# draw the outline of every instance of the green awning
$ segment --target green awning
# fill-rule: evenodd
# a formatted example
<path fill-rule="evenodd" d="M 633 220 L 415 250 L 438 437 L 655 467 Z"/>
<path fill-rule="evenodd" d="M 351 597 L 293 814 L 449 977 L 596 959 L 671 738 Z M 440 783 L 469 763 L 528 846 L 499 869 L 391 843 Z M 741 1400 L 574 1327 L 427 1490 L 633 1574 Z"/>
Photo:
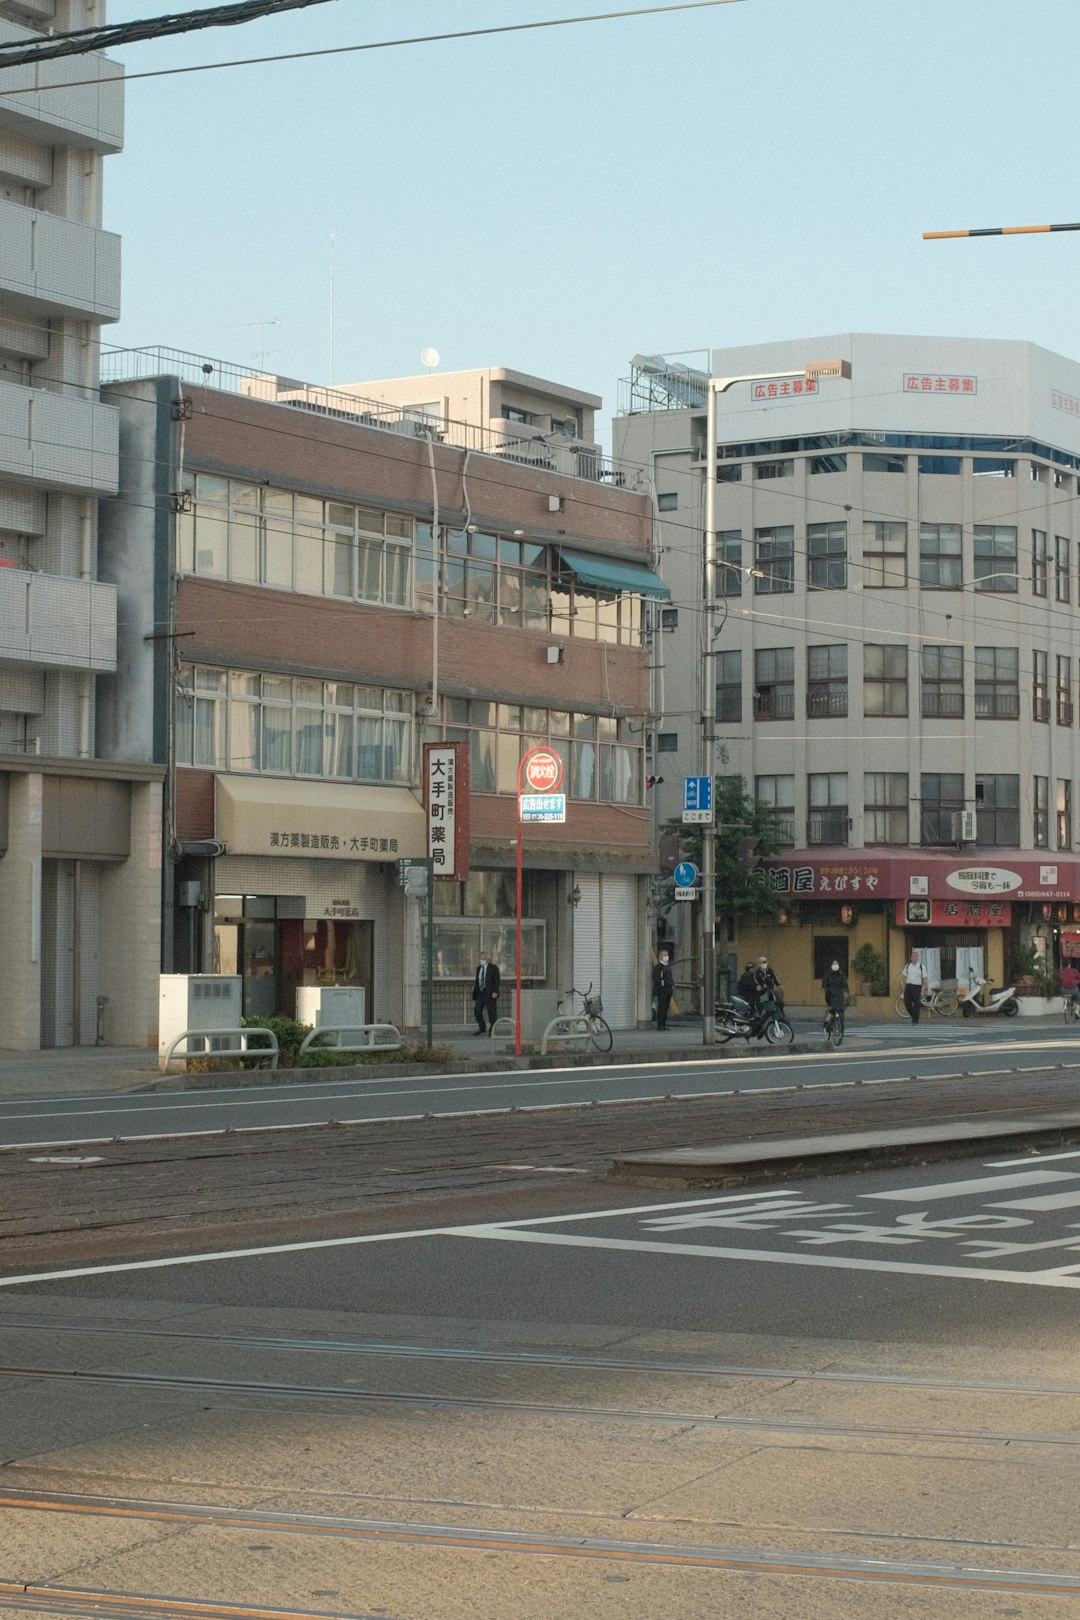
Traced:
<path fill-rule="evenodd" d="M 575 553 L 562 551 L 562 560 L 583 584 L 605 589 L 627 591 L 644 596 L 665 599 L 670 597 L 670 589 L 657 574 L 646 568 Z"/>

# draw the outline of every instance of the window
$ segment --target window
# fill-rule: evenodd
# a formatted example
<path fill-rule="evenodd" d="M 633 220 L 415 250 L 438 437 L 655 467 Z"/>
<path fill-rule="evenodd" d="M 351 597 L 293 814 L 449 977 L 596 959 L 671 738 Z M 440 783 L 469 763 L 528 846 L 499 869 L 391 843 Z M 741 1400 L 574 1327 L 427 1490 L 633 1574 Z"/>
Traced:
<path fill-rule="evenodd" d="M 920 455 L 918 459 L 918 468 L 920 475 L 939 475 L 957 476 L 961 473 L 962 465 L 960 457 L 935 455 Z"/>
<path fill-rule="evenodd" d="M 754 718 L 758 720 L 788 720 L 794 718 L 794 647 L 756 650 L 754 657 Z"/>
<path fill-rule="evenodd" d="M 846 471 L 847 466 L 847 453 L 840 452 L 834 454 L 811 457 L 809 467 L 810 474 L 814 475 Z"/>
<path fill-rule="evenodd" d="M 1070 544 L 1067 537 L 1055 536 L 1055 599 L 1060 602 L 1069 602 L 1071 597 L 1070 578 Z"/>
<path fill-rule="evenodd" d="M 1049 814 L 1049 779 L 1044 776 L 1034 776 L 1033 781 L 1033 848 L 1048 848 Z"/>
<path fill-rule="evenodd" d="M 956 646 L 924 646 L 921 655 L 921 672 L 922 680 L 921 707 L 923 718 L 962 718 L 964 713 L 963 650 Z"/>
<path fill-rule="evenodd" d="M 1034 462 L 1030 464 L 1029 473 L 1031 481 L 1042 483 L 1048 481 L 1049 469 Z"/>
<path fill-rule="evenodd" d="M 755 463 L 754 474 L 757 480 L 782 478 L 793 476 L 794 470 L 794 461 L 790 459 L 780 459 Z"/>
<path fill-rule="evenodd" d="M 793 848 L 795 841 L 795 775 L 765 775 L 755 777 L 755 796 L 769 811 L 777 843 L 782 847 Z"/>
<path fill-rule="evenodd" d="M 736 483 L 742 481 L 742 465 L 737 463 L 722 462 L 718 465 L 716 479 L 717 483 Z"/>
<path fill-rule="evenodd" d="M 1016 465 L 1015 460 L 1007 458 L 993 457 L 974 457 L 972 464 L 973 476 L 1014 478 Z"/>
<path fill-rule="evenodd" d="M 975 590 L 982 591 L 1015 592 L 1018 587 L 1017 554 L 1017 532 L 1015 527 L 1000 525 L 976 525 L 974 529 L 973 554 L 973 574 Z"/>
<path fill-rule="evenodd" d="M 669 511 L 673 511 L 678 509 L 678 496 L 677 492 L 666 492 L 657 494 L 657 504 L 658 510 L 662 512 Z"/>
<path fill-rule="evenodd" d="M 1072 726 L 1073 712 L 1071 676 L 1071 659 L 1067 656 L 1056 655 L 1056 714 L 1057 724 L 1063 726 Z"/>
<path fill-rule="evenodd" d="M 1050 715 L 1050 705 L 1048 693 L 1048 654 L 1044 651 L 1035 648 L 1032 653 L 1033 663 L 1032 713 L 1033 720 L 1039 722 L 1048 722 Z"/>
<path fill-rule="evenodd" d="M 980 844 L 1015 847 L 1019 842 L 1019 777 L 1015 775 L 977 775 L 975 783 L 975 791 L 977 818 L 977 840 Z"/>
<path fill-rule="evenodd" d="M 302 495 L 289 490 L 200 474 L 186 476 L 181 487 L 192 496 L 192 509 L 178 518 L 178 570 L 303 593 L 403 607 L 412 606 L 413 519 L 379 509 Z"/>
<path fill-rule="evenodd" d="M 921 524 L 920 529 L 920 583 L 924 589 L 956 589 L 962 587 L 962 546 L 960 525 L 948 524 Z"/>
<path fill-rule="evenodd" d="M 808 822 L 808 844 L 812 846 L 846 846 L 848 839 L 848 779 L 846 773 L 815 773 L 808 776 L 809 817 Z"/>
<path fill-rule="evenodd" d="M 720 653 L 716 660 L 716 716 L 718 722 L 728 724 L 740 724 L 742 719 L 741 684 L 741 650 L 729 650 Z"/>
<path fill-rule="evenodd" d="M 868 845 L 905 845 L 908 841 L 908 778 L 906 773 L 875 772 L 864 774 L 864 815 L 863 842 Z"/>
<path fill-rule="evenodd" d="M 964 808 L 964 775 L 957 773 L 928 773 L 921 776 L 921 844 L 926 845 L 948 844 L 956 841 L 954 817 Z"/>
<path fill-rule="evenodd" d="M 1048 586 L 1048 550 L 1047 535 L 1045 531 L 1032 530 L 1032 591 L 1035 596 L 1046 598 Z"/>
<path fill-rule="evenodd" d="M 238 771 L 314 777 L 319 779 L 406 783 L 412 778 L 413 701 L 411 693 L 347 683 L 182 665 L 176 707 L 177 763 Z"/>
<path fill-rule="evenodd" d="M 907 584 L 907 524 L 900 522 L 875 520 L 864 523 L 863 554 L 863 585 L 864 589 L 905 588 Z"/>
<path fill-rule="evenodd" d="M 676 752 L 678 748 L 678 734 L 671 732 L 658 733 L 656 737 L 656 752 Z"/>
<path fill-rule="evenodd" d="M 847 526 L 845 522 L 815 523 L 807 525 L 808 586 L 812 589 L 847 589 Z"/>
<path fill-rule="evenodd" d="M 1072 785 L 1070 779 L 1057 779 L 1056 790 L 1056 817 L 1057 849 L 1062 850 L 1070 850 L 1072 846 Z"/>
<path fill-rule="evenodd" d="M 740 530 L 727 530 L 717 533 L 717 547 L 716 596 L 721 597 L 736 597 L 742 595 L 743 575 L 742 535 Z"/>
<path fill-rule="evenodd" d="M 908 651 L 906 645 L 890 644 L 867 644 L 864 648 L 864 673 L 863 704 L 864 714 L 870 716 L 906 716 L 908 712 L 908 687 L 907 683 Z"/>
<path fill-rule="evenodd" d="M 1019 719 L 1018 649 L 975 646 L 974 652 L 974 680 L 975 718 Z"/>
<path fill-rule="evenodd" d="M 755 561 L 757 573 L 755 577 L 755 594 L 791 593 L 794 589 L 794 529 L 792 525 L 755 529 Z"/>
<path fill-rule="evenodd" d="M 450 529 L 442 534 L 442 609 L 448 617 L 470 619 L 474 622 L 547 631 L 568 635 L 572 632 L 597 639 L 596 592 L 588 593 L 589 599 L 580 616 L 580 629 L 574 615 L 574 581 L 568 576 L 561 580 L 559 599 L 566 609 L 558 623 L 549 618 L 549 600 L 556 596 L 555 581 L 549 582 L 548 548 L 487 532 Z M 616 604 L 618 640 L 634 641 L 640 633 L 640 598 L 610 592 Z M 431 603 L 430 541 L 419 544 L 417 566 L 417 597 L 430 611 Z"/>
<path fill-rule="evenodd" d="M 881 473 L 905 473 L 907 464 L 907 458 L 902 456 L 868 452 L 863 454 L 862 465 L 864 473 L 870 472 Z"/>
<path fill-rule="evenodd" d="M 839 717 L 847 716 L 848 710 L 847 646 L 842 644 L 807 647 L 807 715 L 812 718 Z"/>
<path fill-rule="evenodd" d="M 444 740 L 470 742 L 471 788 L 474 793 L 515 795 L 517 788 L 517 771 L 523 753 L 529 748 L 544 743 L 563 760 L 569 796 L 575 799 L 641 805 L 644 791 L 644 731 L 639 721 L 617 720 L 611 717 L 462 698 L 444 699 Z"/>

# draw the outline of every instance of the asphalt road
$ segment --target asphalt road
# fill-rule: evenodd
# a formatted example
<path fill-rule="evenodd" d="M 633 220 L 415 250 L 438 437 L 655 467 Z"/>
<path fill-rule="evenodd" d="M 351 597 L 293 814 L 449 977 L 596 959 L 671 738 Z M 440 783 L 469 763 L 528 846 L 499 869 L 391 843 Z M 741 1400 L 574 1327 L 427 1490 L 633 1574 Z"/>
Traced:
<path fill-rule="evenodd" d="M 814 1049 L 807 1052 L 760 1051 L 751 1056 L 737 1046 L 718 1047 L 716 1055 L 683 1060 L 466 1075 L 396 1075 L 375 1079 L 334 1079 L 321 1075 L 301 1082 L 231 1085 L 227 1076 L 205 1077 L 213 1087 L 162 1089 L 121 1095 L 47 1096 L 0 1101 L 0 1146 L 80 1144 L 206 1132 L 294 1127 L 585 1103 L 781 1089 L 792 1086 L 1015 1071 L 1020 1074 L 1075 1060 L 1078 1038 L 1059 1027 L 1017 1030 L 989 1022 L 973 1029 L 966 1023 L 928 1025 L 878 1038 L 856 1037 L 838 1052 Z"/>
<path fill-rule="evenodd" d="M 895 1615 L 1063 1620 L 1080 1607 L 1074 1479 L 1080 1448 L 1080 1368 L 1074 1346 L 1080 1274 L 1080 1150 L 1016 1153 L 802 1180 L 693 1199 L 566 1179 L 555 1210 L 519 1183 L 480 1201 L 462 1195 L 448 1220 L 401 1210 L 393 1229 L 288 1243 L 254 1252 L 180 1253 L 5 1282 L 0 1331 L 0 1600 L 22 1582 L 27 1613 L 175 1616 L 181 1600 L 206 1620 L 223 1618 L 228 1603 L 299 1620 L 318 1614 L 396 1620 L 687 1620 L 734 1614 L 746 1620 L 894 1620 Z"/>

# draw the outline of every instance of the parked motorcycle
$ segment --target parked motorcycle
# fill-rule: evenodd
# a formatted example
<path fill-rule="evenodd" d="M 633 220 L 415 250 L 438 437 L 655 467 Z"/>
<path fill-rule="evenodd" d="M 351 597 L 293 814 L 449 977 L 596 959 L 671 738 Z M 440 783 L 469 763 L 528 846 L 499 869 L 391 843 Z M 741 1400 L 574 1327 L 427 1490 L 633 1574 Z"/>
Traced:
<path fill-rule="evenodd" d="M 782 1005 L 771 995 L 762 996 L 753 1010 L 744 998 L 736 995 L 730 1001 L 717 1003 L 715 1007 L 715 1039 L 722 1043 L 738 1036 L 747 1039 L 766 1039 L 770 1044 L 790 1045 L 794 1038 L 793 1028 L 784 1016 Z"/>
<path fill-rule="evenodd" d="M 986 1003 L 979 999 L 984 989 L 990 986 L 990 981 L 984 978 L 970 985 L 964 993 L 958 995 L 959 1004 L 965 1018 L 980 1014 L 1000 1012 L 1004 1016 L 1009 1017 L 1017 1015 L 1019 1011 L 1015 986 L 998 989 L 991 989 Z"/>

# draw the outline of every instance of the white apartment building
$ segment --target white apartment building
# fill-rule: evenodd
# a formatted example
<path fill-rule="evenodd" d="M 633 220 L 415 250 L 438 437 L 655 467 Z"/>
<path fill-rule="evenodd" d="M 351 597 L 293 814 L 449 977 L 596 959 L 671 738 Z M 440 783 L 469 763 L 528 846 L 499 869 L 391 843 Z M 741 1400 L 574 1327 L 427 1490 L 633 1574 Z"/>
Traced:
<path fill-rule="evenodd" d="M 97 396 L 100 326 L 119 318 L 119 238 L 102 230 L 102 159 L 122 145 L 122 81 L 119 67 L 97 54 L 0 68 L 0 913 L 5 971 L 0 986 L 0 1044 L 16 1048 L 94 1043 L 148 1044 L 154 1037 L 160 906 L 160 768 L 97 758 L 95 739 L 98 683 L 116 673 L 116 590 L 97 578 L 97 502 L 118 490 L 118 415 Z M 0 0 L 0 44 L 30 43 L 46 33 L 100 23 L 103 7 L 81 0 Z"/>
<path fill-rule="evenodd" d="M 919 947 L 943 979 L 1012 972 L 1015 947 L 1031 941 L 1054 962 L 1080 949 L 1080 735 L 1080 363 L 1025 342 L 844 333 L 712 351 L 696 361 L 638 358 L 614 433 L 615 456 L 653 464 L 661 528 L 662 566 L 676 612 L 657 644 L 660 688 L 652 770 L 664 776 L 660 816 L 678 816 L 680 779 L 701 770 L 703 680 L 714 679 L 721 772 L 738 774 L 773 811 L 783 853 L 768 863 L 782 907 L 777 922 L 716 943 L 728 966 L 766 949 L 794 1000 L 818 1000 L 816 983 L 827 960 L 869 942 L 885 958 L 891 994 L 908 947 Z M 707 376 L 742 379 L 718 394 L 716 469 L 717 580 L 711 606 L 702 597 Z M 805 368 L 830 359 L 842 374 L 808 380 Z M 689 906 L 674 913 L 687 951 Z"/>

